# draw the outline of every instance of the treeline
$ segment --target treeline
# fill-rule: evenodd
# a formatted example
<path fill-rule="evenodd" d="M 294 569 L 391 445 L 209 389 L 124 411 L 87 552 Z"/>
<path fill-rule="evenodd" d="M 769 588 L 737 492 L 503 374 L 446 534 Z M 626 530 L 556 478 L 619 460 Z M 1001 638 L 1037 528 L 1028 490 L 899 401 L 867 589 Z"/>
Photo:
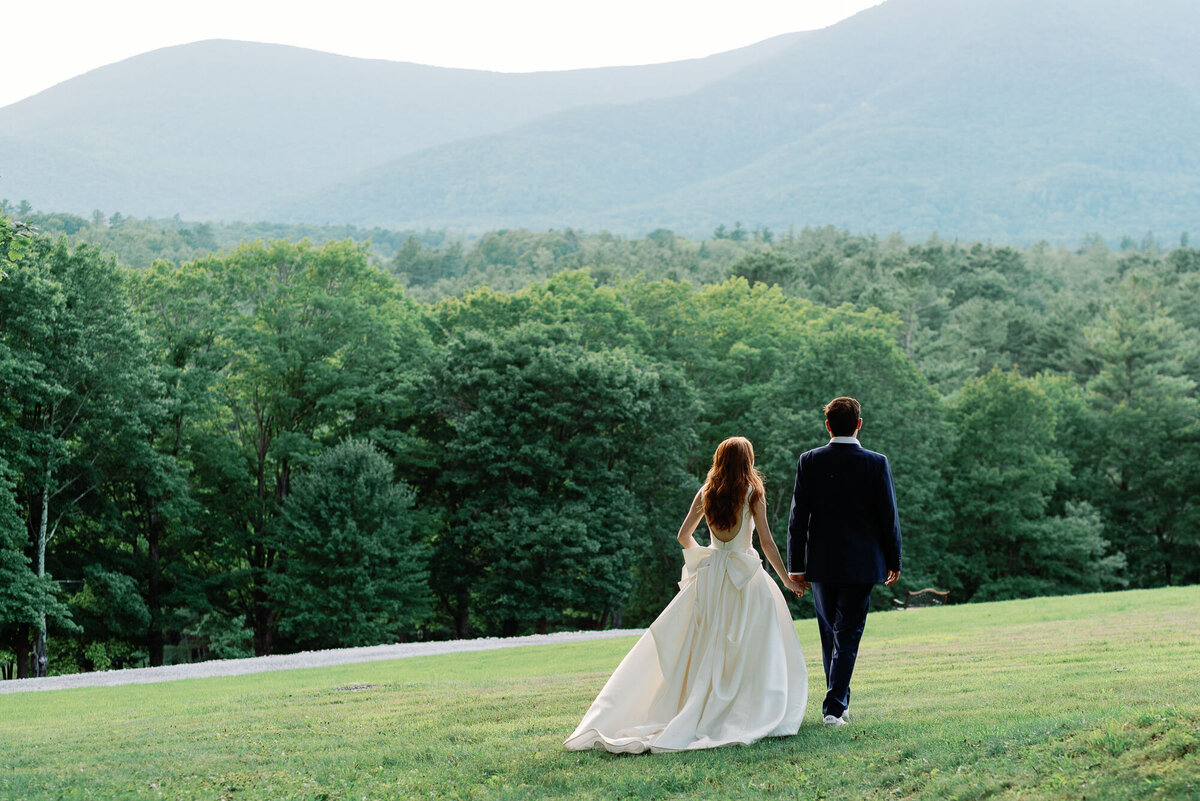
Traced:
<path fill-rule="evenodd" d="M 0 214 L 7 214 L 34 227 L 42 234 L 53 237 L 65 236 L 70 243 L 92 245 L 114 256 L 123 266 L 147 269 L 154 261 L 164 259 L 178 264 L 221 252 L 228 252 L 244 242 L 282 240 L 297 242 L 306 239 L 317 244 L 348 239 L 366 246 L 373 263 L 380 263 L 394 257 L 397 250 L 409 240 L 427 246 L 439 246 L 448 241 L 447 231 L 420 231 L 365 228 L 349 225 L 319 225 L 303 223 L 243 222 L 195 222 L 182 220 L 177 216 L 171 219 L 136 218 L 116 212 L 108 214 L 96 209 L 89 217 L 57 212 L 35 212 L 27 201 L 16 204 L 0 198 Z"/>
<path fill-rule="evenodd" d="M 864 403 L 864 444 L 890 454 L 907 544 L 900 590 L 935 585 L 966 601 L 1200 581 L 1200 432 L 1195 381 L 1200 377 L 1200 252 L 1185 245 L 1160 253 L 1151 241 L 1114 253 L 1097 240 L 1076 251 L 862 237 L 826 228 L 779 236 L 760 229 L 694 243 L 663 230 L 634 240 L 572 232 L 495 231 L 470 244 L 406 239 L 386 262 L 355 243 L 257 242 L 215 255 L 130 270 L 93 245 L 41 235 L 3 219 L 0 235 L 0 666 L 24 675 L 393 641 L 645 624 L 671 596 L 680 565 L 673 534 L 720 438 L 743 433 L 756 443 L 776 536 L 782 545 L 795 458 L 824 440 L 820 408 L 832 396 L 851 393 Z"/>

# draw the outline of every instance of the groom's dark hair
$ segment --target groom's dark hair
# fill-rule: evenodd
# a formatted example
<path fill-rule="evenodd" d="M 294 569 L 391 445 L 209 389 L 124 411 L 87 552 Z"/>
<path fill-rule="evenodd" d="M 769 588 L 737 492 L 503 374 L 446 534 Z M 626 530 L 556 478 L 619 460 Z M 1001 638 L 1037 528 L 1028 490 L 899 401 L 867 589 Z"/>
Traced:
<path fill-rule="evenodd" d="M 861 404 L 856 400 L 849 397 L 838 397 L 828 403 L 824 408 L 825 416 L 833 436 L 852 436 L 857 429 L 859 420 L 861 416 Z"/>

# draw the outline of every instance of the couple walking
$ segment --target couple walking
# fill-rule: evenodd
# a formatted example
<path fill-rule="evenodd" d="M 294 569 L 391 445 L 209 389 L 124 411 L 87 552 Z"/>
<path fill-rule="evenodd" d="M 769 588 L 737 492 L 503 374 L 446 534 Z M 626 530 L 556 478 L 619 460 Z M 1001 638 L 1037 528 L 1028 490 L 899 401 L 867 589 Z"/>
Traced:
<path fill-rule="evenodd" d="M 767 525 L 765 492 L 749 440 L 737 436 L 718 446 L 712 466 L 679 531 L 684 560 L 680 591 L 618 666 L 565 745 L 573 751 L 599 747 L 613 752 L 665 752 L 751 743 L 763 737 L 796 734 L 806 711 L 808 677 L 800 646 L 783 594 L 764 570 L 750 539 L 757 530 L 760 548 L 786 588 L 798 596 L 812 590 L 821 640 L 827 689 L 822 708 L 825 725 L 846 726 L 851 677 L 874 583 L 894 584 L 901 568 L 901 538 L 891 473 L 886 457 L 860 447 L 861 407 L 856 400 L 842 396 L 824 407 L 830 443 L 803 454 L 799 459 L 788 532 L 788 562 L 786 568 Z M 707 523 L 711 544 L 700 547 L 692 535 L 703 517 Z"/>

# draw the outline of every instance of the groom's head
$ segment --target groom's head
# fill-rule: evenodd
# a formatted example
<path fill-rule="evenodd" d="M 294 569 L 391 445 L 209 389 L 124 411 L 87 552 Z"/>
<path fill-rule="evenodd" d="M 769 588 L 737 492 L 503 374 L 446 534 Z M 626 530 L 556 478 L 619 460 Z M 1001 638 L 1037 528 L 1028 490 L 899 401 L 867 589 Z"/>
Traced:
<path fill-rule="evenodd" d="M 861 407 L 858 401 L 849 397 L 839 397 L 829 402 L 824 408 L 827 429 L 832 436 L 853 436 L 861 426 Z"/>

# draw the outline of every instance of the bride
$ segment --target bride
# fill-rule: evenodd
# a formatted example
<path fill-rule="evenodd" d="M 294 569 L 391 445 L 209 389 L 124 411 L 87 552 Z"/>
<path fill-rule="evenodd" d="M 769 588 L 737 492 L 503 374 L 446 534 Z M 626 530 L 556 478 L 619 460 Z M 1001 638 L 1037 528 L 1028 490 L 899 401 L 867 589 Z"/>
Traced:
<path fill-rule="evenodd" d="M 760 547 L 785 587 L 801 596 L 802 586 L 790 579 L 767 525 L 765 495 L 761 476 L 755 468 L 752 444 L 741 436 L 723 440 L 713 456 L 713 464 L 677 535 L 685 558 L 679 592 L 621 662 L 564 745 L 571 750 L 602 748 L 615 753 L 665 752 L 752 743 L 763 737 L 794 735 L 801 724 L 807 701 L 807 673 L 798 639 L 782 593 L 764 570 L 751 542 L 751 531 L 758 530 Z M 698 545 L 693 534 L 703 516 L 711 536 L 708 547 Z"/>

